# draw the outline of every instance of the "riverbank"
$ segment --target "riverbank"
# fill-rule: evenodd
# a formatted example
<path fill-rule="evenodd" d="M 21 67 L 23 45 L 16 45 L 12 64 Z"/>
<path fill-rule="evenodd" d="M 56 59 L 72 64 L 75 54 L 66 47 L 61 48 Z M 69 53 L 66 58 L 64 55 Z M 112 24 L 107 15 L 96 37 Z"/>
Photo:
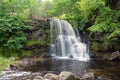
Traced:
<path fill-rule="evenodd" d="M 42 73 L 37 73 L 23 72 L 17 72 L 17 73 L 13 71 L 9 72 L 3 72 L 2 75 L 4 77 L 0 78 L 0 79 L 15 80 L 28 80 L 26 79 L 33 80 L 111 80 L 111 79 L 103 77 L 104 76 L 98 76 L 100 77 L 95 76 L 93 72 L 84 72 L 82 76 L 77 76 L 72 73 L 67 71 L 63 71 L 59 74 L 58 75 L 56 74 L 51 73 L 47 73 L 43 75 Z"/>

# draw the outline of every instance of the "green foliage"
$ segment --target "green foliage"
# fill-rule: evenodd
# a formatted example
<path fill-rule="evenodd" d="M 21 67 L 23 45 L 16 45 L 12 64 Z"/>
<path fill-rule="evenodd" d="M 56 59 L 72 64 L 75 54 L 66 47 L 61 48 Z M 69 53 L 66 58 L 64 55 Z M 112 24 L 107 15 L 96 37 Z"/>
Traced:
<path fill-rule="evenodd" d="M 4 16 L 5 15 L 12 15 L 12 16 L 16 15 L 22 18 L 28 18 L 30 11 L 29 7 L 30 5 L 29 6 L 30 2 L 29 0 L 2 0 L 0 3 L 0 14 Z"/>
<path fill-rule="evenodd" d="M 105 5 L 105 1 L 103 0 L 82 0 L 77 3 L 81 12 L 81 15 L 86 22 L 88 21 L 90 15 L 94 16 L 93 12 L 97 9 L 103 8 Z"/>
<path fill-rule="evenodd" d="M 80 10 L 79 10 L 77 2 L 81 1 L 79 0 L 54 0 L 54 4 L 53 9 L 49 10 L 49 15 L 52 15 L 50 16 L 63 19 L 70 20 L 68 21 L 72 23 L 72 26 L 73 24 L 75 28 L 77 26 L 81 24 L 77 24 L 79 23 L 77 22 L 81 20 L 81 16 L 78 14 L 80 14 Z"/>
<path fill-rule="evenodd" d="M 120 10 L 114 10 L 111 5 L 113 2 L 113 0 L 54 0 L 55 2 L 54 1 L 54 6 L 52 10 L 50 10 L 50 13 L 52 16 L 64 19 L 69 20 L 69 22 L 71 22 L 73 26 L 78 26 L 76 27 L 80 30 L 88 30 L 93 34 L 97 32 L 100 32 L 102 35 L 104 39 L 101 40 L 107 44 L 112 44 L 117 43 L 115 42 L 119 40 L 120 28 L 120 18 L 119 20 L 120 14 Z"/>
<path fill-rule="evenodd" d="M 34 17 L 38 16 L 37 17 L 39 16 L 44 18 L 48 18 L 49 16 L 48 11 L 53 7 L 53 3 L 48 0 L 47 0 L 44 2 L 40 0 L 34 0 L 31 2 L 35 5 L 31 6 L 30 13 L 31 11 L 31 16 Z"/>
<path fill-rule="evenodd" d="M 91 45 L 92 50 L 97 51 L 101 50 L 101 47 L 99 43 L 94 41 L 93 41 Z"/>
<path fill-rule="evenodd" d="M 33 41 L 27 41 L 26 46 L 29 46 L 38 45 L 42 43 L 38 40 L 33 40 L 35 41 L 31 40 Z"/>
<path fill-rule="evenodd" d="M 9 65 L 14 63 L 14 61 L 10 58 L 6 58 L 2 56 L 0 56 L 0 71 L 1 71 L 8 67 Z"/>
<path fill-rule="evenodd" d="M 29 7 L 28 9 L 30 1 L 28 0 L 3 0 L 1 1 L 0 2 L 0 36 L 1 34 L 0 39 L 0 46 L 5 47 L 11 49 L 18 49 L 22 48 L 26 40 L 27 40 L 26 35 L 24 32 L 24 30 L 31 28 L 29 27 L 31 26 L 27 26 L 28 20 L 27 20 L 29 13 L 25 12 L 28 11 Z"/>
<path fill-rule="evenodd" d="M 60 16 L 68 13 L 69 8 L 71 5 L 71 0 L 57 0 L 59 1 L 55 1 L 54 5 L 55 5 L 54 9 L 53 9 L 49 12 L 54 16 Z"/>
<path fill-rule="evenodd" d="M 44 14 L 45 13 L 46 15 L 46 10 L 50 9 L 50 8 L 52 4 L 48 2 L 49 3 L 43 3 L 39 0 L 1 0 L 0 3 L 0 15 L 7 15 L 5 14 L 9 15 L 8 14 L 12 16 L 18 16 L 24 19 L 27 19 L 31 16 L 39 16 L 39 14 Z M 41 10 L 42 9 L 44 10 Z"/>
<path fill-rule="evenodd" d="M 45 18 L 49 17 L 48 10 L 50 10 L 51 9 L 53 5 L 52 2 L 48 1 L 44 2 L 41 2 L 41 3 L 40 7 L 38 11 L 39 11 L 38 15 L 43 17 L 47 17 Z"/>
<path fill-rule="evenodd" d="M 34 53 L 32 51 L 28 50 L 21 49 L 17 50 L 12 50 L 8 48 L 4 47 L 0 47 L 0 56 L 3 56 L 7 58 L 14 57 L 15 59 L 19 59 L 21 57 L 27 57 L 32 55 Z"/>
<path fill-rule="evenodd" d="M 21 49 L 17 50 L 12 50 L 8 48 L 4 47 L 0 47 L 0 71 L 1 71 L 9 67 L 9 65 L 15 63 L 15 61 L 19 59 L 21 57 L 25 57 L 30 56 L 34 53 L 31 51 Z"/>
<path fill-rule="evenodd" d="M 26 33 L 25 35 L 24 30 L 28 29 L 31 27 L 26 25 L 25 26 L 24 20 L 21 19 L 21 18 L 14 16 L 8 16 L 2 17 L 1 15 L 0 24 L 1 22 L 0 27 L 0 36 L 1 34 L 0 39 L 0 44 L 1 42 L 0 46 L 9 47 L 11 49 L 21 49 L 19 48 L 23 47 L 23 45 L 26 40 Z"/>
<path fill-rule="evenodd" d="M 69 20 L 72 24 L 73 26 L 77 26 L 80 30 L 83 30 L 85 26 L 85 25 L 89 20 L 90 18 L 94 18 L 95 16 L 95 15 L 94 11 L 98 9 L 99 8 L 103 8 L 101 7 L 105 6 L 105 1 L 103 0 L 91 0 L 93 1 L 87 0 L 59 0 L 57 1 L 55 0 L 53 9 L 49 11 L 50 15 L 54 16 L 52 17 L 57 17 L 63 19 Z"/>
<path fill-rule="evenodd" d="M 88 29 L 93 33 L 98 32 L 105 33 L 103 34 L 104 38 L 104 41 L 108 43 L 111 42 L 116 41 L 117 40 L 117 36 L 119 36 L 120 32 L 120 23 L 118 19 L 120 12 L 120 11 L 110 9 L 109 7 L 105 7 L 101 10 L 100 11 L 100 15 L 98 16 L 97 17 L 93 26 L 92 26 Z"/>
<path fill-rule="evenodd" d="M 27 50 L 20 50 L 20 56 L 18 57 L 28 57 L 32 55 L 33 53 L 33 51 Z"/>

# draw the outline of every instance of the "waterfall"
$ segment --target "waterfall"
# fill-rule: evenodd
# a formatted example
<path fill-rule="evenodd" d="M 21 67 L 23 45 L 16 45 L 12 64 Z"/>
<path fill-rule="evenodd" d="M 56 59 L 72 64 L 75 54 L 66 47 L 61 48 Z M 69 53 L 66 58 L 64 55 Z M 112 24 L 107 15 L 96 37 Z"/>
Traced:
<path fill-rule="evenodd" d="M 84 43 L 81 42 L 81 38 L 77 29 L 76 28 L 76 33 L 75 31 L 71 25 L 70 23 L 65 20 L 63 20 L 51 19 L 50 22 L 51 40 L 51 43 L 50 48 L 51 54 L 57 57 L 60 57 L 65 58 L 70 57 L 74 59 L 83 60 L 88 60 L 89 58 L 89 49 L 88 44 Z"/>

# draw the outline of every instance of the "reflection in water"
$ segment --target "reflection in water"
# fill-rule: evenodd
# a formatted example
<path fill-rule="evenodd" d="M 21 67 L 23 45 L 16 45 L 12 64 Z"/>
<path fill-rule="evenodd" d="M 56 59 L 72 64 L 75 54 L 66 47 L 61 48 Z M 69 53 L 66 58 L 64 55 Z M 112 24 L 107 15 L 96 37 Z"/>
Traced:
<path fill-rule="evenodd" d="M 74 73 L 74 74 L 78 74 L 85 70 L 86 69 L 90 68 L 89 67 L 89 62 L 82 62 L 74 60 L 66 59 L 62 60 L 64 59 L 59 60 L 61 59 L 54 59 L 53 63 L 52 61 L 51 63 L 53 67 L 51 67 L 53 71 L 57 71 L 55 72 L 60 71 L 70 71 Z"/>
<path fill-rule="evenodd" d="M 118 62 L 111 61 L 99 60 L 95 60 L 85 61 L 87 62 L 80 61 L 69 59 L 60 59 L 52 58 L 50 59 L 49 59 L 43 62 L 39 62 L 35 64 L 25 68 L 25 71 L 41 72 L 43 73 L 50 72 L 58 74 L 59 72 L 64 71 L 69 71 L 77 75 L 81 75 L 81 71 L 82 72 L 86 70 L 90 70 L 92 69 L 94 71 L 95 75 L 104 76 L 102 75 L 106 76 L 110 76 L 108 77 L 111 78 L 113 80 L 119 80 L 120 78 L 120 64 L 119 60 Z"/>

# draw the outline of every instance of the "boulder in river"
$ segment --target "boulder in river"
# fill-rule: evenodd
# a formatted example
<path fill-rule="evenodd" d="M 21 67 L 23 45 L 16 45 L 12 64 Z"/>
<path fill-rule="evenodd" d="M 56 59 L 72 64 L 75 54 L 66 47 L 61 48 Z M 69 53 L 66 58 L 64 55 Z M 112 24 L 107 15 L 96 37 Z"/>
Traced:
<path fill-rule="evenodd" d="M 45 80 L 58 80 L 58 75 L 50 73 L 47 73 L 44 77 Z"/>
<path fill-rule="evenodd" d="M 94 72 L 92 71 L 84 71 L 84 73 L 82 75 L 82 80 L 95 80 Z"/>
<path fill-rule="evenodd" d="M 120 52 L 118 51 L 114 52 L 113 53 L 106 56 L 105 55 L 105 59 L 110 60 L 115 60 L 120 59 Z"/>
<path fill-rule="evenodd" d="M 34 80 L 44 80 L 42 76 L 37 75 L 37 77 L 36 75 Z"/>
<path fill-rule="evenodd" d="M 71 72 L 64 71 L 60 73 L 58 78 L 60 78 L 57 80 L 80 80 L 80 78 L 79 78 L 71 73 Z"/>
<path fill-rule="evenodd" d="M 111 80 L 111 79 L 99 76 L 95 79 L 98 80 Z"/>

